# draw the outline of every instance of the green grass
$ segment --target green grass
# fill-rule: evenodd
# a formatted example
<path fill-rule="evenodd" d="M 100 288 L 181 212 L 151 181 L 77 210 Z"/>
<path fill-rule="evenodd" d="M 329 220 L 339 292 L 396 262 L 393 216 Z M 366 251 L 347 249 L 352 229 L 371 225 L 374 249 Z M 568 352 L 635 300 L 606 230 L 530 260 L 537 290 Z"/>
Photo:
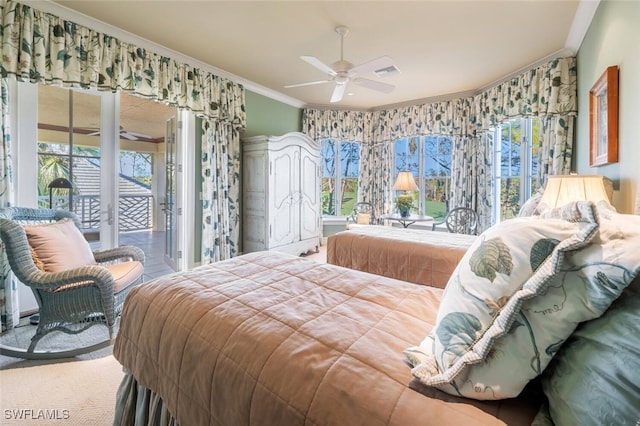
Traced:
<path fill-rule="evenodd" d="M 443 220 L 446 215 L 446 207 L 444 202 L 432 201 L 425 201 L 425 215 L 432 216 L 436 220 Z M 356 194 L 354 193 L 345 193 L 343 197 L 343 202 L 342 202 L 340 215 L 345 216 L 350 216 L 353 210 L 354 205 L 357 201 Z M 417 205 L 417 201 L 413 203 Z"/>
<path fill-rule="evenodd" d="M 425 214 L 434 218 L 434 220 L 443 220 L 446 215 L 446 206 L 444 202 L 432 201 L 425 201 Z"/>

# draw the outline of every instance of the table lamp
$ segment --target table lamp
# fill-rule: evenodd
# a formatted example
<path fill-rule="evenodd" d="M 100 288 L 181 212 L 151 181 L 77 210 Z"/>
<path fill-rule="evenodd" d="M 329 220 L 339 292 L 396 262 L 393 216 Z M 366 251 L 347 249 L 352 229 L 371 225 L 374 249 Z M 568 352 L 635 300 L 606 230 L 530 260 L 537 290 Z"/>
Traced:
<path fill-rule="evenodd" d="M 540 211 L 560 207 L 570 202 L 586 200 L 591 201 L 598 205 L 604 202 L 609 209 L 613 209 L 606 191 L 603 177 L 598 175 L 562 175 L 558 176 L 549 176 L 548 181 L 543 194 L 540 200 L 538 210 Z"/>
<path fill-rule="evenodd" d="M 402 217 L 408 217 L 412 206 L 412 199 L 408 191 L 416 191 L 419 189 L 414 179 L 413 174 L 409 171 L 400 171 L 394 185 L 394 190 L 403 191 L 403 194 L 396 198 L 396 206 Z"/>

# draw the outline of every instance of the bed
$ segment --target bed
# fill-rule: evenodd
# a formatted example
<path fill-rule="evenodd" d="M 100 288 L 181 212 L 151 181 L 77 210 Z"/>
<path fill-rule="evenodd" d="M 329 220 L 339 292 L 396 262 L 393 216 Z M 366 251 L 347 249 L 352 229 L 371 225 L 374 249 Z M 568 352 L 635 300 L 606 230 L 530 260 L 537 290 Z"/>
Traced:
<path fill-rule="evenodd" d="M 113 354 L 123 366 L 126 374 L 119 390 L 115 424 L 144 424 L 219 425 L 298 425 L 464 424 L 468 425 L 531 424 L 540 403 L 536 390 L 527 388 L 518 398 L 495 401 L 479 401 L 453 396 L 417 383 L 403 359 L 403 350 L 421 340 L 433 326 L 443 290 L 275 252 L 256 252 L 151 281 L 132 290 L 126 302 Z"/>
<path fill-rule="evenodd" d="M 366 226 L 337 233 L 328 237 L 327 246 L 327 262 L 333 264 L 410 282 L 444 288 L 455 267 L 471 245 L 479 237 L 471 235 L 381 226 Z"/>

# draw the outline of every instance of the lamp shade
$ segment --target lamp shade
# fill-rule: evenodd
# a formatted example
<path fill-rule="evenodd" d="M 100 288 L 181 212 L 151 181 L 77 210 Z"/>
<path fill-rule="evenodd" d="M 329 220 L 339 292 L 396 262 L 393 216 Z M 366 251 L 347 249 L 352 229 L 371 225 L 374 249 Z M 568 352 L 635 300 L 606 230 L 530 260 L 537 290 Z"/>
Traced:
<path fill-rule="evenodd" d="M 547 184 L 539 204 L 542 209 L 560 207 L 572 201 L 581 201 L 585 200 L 594 202 L 597 206 L 600 202 L 604 202 L 610 207 L 609 199 L 606 192 L 603 177 L 598 175 L 563 175 L 559 176 L 549 176 Z"/>
<path fill-rule="evenodd" d="M 414 179 L 413 174 L 409 171 L 401 171 L 398 175 L 396 181 L 394 185 L 394 190 L 403 191 L 416 191 L 419 189 Z"/>

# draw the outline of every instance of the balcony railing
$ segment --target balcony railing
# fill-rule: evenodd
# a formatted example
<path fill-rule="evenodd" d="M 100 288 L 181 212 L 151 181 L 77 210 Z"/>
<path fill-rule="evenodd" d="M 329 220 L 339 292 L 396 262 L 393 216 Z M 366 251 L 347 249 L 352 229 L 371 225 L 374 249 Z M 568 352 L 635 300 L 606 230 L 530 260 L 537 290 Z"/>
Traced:
<path fill-rule="evenodd" d="M 152 229 L 153 199 L 152 195 L 121 195 L 119 199 L 118 207 L 119 211 L 119 232 L 143 230 Z M 101 208 L 99 195 L 73 195 L 74 212 L 79 216 L 84 230 L 96 230 L 100 228 L 100 218 Z M 53 206 L 56 207 L 66 208 L 68 204 L 68 196 L 53 196 Z M 49 196 L 39 197 L 39 205 L 45 208 L 49 208 Z"/>

